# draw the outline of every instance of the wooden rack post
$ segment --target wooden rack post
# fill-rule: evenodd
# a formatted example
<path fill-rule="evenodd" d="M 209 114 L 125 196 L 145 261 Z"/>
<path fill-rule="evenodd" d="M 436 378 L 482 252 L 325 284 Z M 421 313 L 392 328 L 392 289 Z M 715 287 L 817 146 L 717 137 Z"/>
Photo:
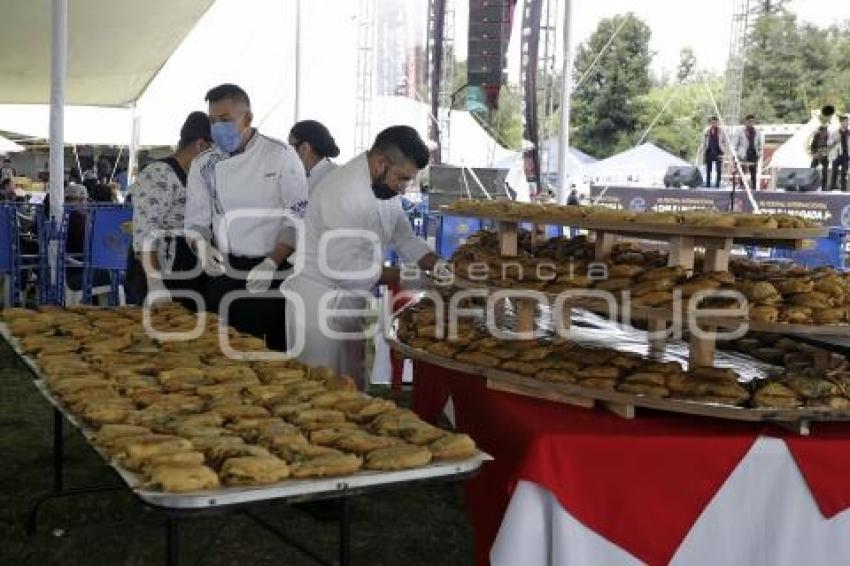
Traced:
<path fill-rule="evenodd" d="M 610 232 L 600 231 L 596 231 L 595 244 L 595 257 L 596 261 L 606 261 L 609 257 L 616 240 L 616 234 Z"/>

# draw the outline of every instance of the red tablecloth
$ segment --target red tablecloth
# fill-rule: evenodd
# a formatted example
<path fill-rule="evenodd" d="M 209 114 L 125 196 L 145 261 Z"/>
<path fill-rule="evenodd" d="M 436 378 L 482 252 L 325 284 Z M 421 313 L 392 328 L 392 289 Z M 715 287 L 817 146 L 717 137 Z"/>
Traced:
<path fill-rule="evenodd" d="M 531 480 L 551 491 L 570 514 L 594 531 L 648 564 L 667 564 L 701 513 L 760 434 L 783 435 L 824 515 L 829 518 L 850 505 L 850 426 L 834 423 L 814 427 L 814 437 L 803 438 L 770 426 L 643 411 L 636 420 L 627 421 L 604 410 L 591 410 L 488 390 L 482 380 L 419 362 L 414 369 L 414 409 L 430 421 L 438 417 L 449 395 L 453 398 L 458 429 L 471 434 L 482 449 L 494 456 L 495 461 L 486 465 L 482 473 L 467 483 L 467 503 L 475 531 L 477 564 L 485 564 L 516 480 Z"/>

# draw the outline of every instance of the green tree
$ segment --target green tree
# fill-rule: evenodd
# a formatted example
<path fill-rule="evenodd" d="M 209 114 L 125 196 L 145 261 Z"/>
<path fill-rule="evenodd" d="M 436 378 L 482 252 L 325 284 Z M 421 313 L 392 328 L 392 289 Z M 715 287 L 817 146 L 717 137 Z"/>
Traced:
<path fill-rule="evenodd" d="M 705 77 L 700 80 L 688 83 L 654 87 L 649 93 L 641 97 L 640 104 L 643 110 L 640 120 L 640 136 L 645 136 L 644 141 L 651 142 L 666 150 L 687 160 L 694 160 L 701 140 L 701 135 L 709 117 L 715 114 L 709 90 L 716 96 L 723 91 L 724 83 L 722 77 Z"/>
<path fill-rule="evenodd" d="M 792 13 L 762 15 L 756 21 L 749 38 L 744 69 L 744 88 L 745 95 L 742 105 L 746 107 L 755 106 L 749 95 L 754 92 L 762 93 L 769 103 L 756 113 L 765 121 L 790 122 L 800 122 L 808 119 L 808 108 L 804 102 L 807 76 L 802 54 L 803 44 L 796 25 L 796 18 Z"/>
<path fill-rule="evenodd" d="M 786 12 L 787 11 L 786 7 L 790 0 L 758 0 L 750 5 L 750 9 L 751 13 L 757 16 L 766 15 L 773 15 Z"/>
<path fill-rule="evenodd" d="M 677 80 L 681 83 L 683 83 L 689 79 L 695 70 L 697 62 L 693 49 L 689 47 L 686 47 L 680 50 L 680 60 L 677 71 Z"/>
<path fill-rule="evenodd" d="M 649 70 L 651 58 L 649 43 L 651 32 L 647 24 L 633 14 L 629 13 L 602 20 L 587 42 L 578 47 L 575 63 L 575 80 L 583 79 L 572 95 L 573 106 L 572 110 L 574 134 L 571 138 L 575 146 L 592 155 L 603 158 L 629 147 L 634 143 L 642 111 L 640 97 L 648 93 L 651 85 Z M 612 41 L 611 39 L 618 28 L 622 28 Z M 610 46 L 602 53 L 610 39 Z M 598 61 L 592 63 L 601 52 Z"/>
<path fill-rule="evenodd" d="M 809 119 L 810 111 L 828 103 L 844 110 L 850 109 L 850 23 L 825 29 L 808 24 L 798 25 L 796 17 L 780 7 L 772 12 L 766 12 L 758 17 L 749 38 L 745 64 L 743 108 L 747 111 L 755 113 L 765 121 L 788 122 L 803 122 Z"/>

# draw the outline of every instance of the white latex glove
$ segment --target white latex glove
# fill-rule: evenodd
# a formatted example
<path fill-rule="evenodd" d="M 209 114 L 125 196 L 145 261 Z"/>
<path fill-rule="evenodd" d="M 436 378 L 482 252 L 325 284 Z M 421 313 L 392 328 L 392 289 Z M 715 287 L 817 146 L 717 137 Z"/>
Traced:
<path fill-rule="evenodd" d="M 222 253 L 208 242 L 202 243 L 203 249 L 202 266 L 205 273 L 211 277 L 217 277 L 225 274 L 226 270 L 224 257 Z"/>
<path fill-rule="evenodd" d="M 259 264 L 252 269 L 249 273 L 246 280 L 246 289 L 250 292 L 254 293 L 267 291 L 269 288 L 278 268 L 277 262 L 270 258 L 266 258 Z"/>
<path fill-rule="evenodd" d="M 149 276 L 147 279 L 147 283 L 148 293 L 145 300 L 146 305 L 150 307 L 159 304 L 169 302 L 172 300 L 170 292 L 165 286 L 161 277 L 155 276 Z"/>
<path fill-rule="evenodd" d="M 453 273 L 447 261 L 441 259 L 436 262 L 432 270 L 432 275 L 435 282 L 438 285 L 451 283 L 453 279 Z"/>

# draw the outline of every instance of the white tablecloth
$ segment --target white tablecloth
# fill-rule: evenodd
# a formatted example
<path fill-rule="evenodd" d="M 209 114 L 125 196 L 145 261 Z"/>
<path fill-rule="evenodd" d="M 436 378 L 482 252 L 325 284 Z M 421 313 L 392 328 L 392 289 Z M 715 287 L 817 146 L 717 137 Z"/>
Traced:
<path fill-rule="evenodd" d="M 674 555 L 672 565 L 739 566 L 847 566 L 850 562 L 850 514 L 846 511 L 828 521 L 822 516 L 798 468 L 784 442 L 775 438 L 763 437 L 758 439 L 703 512 Z M 638 565 L 643 564 L 629 553 L 590 530 L 572 517 L 549 491 L 532 482 L 520 481 L 513 495 L 490 553 L 492 566 L 545 566 L 554 565 L 603 566 Z"/>

